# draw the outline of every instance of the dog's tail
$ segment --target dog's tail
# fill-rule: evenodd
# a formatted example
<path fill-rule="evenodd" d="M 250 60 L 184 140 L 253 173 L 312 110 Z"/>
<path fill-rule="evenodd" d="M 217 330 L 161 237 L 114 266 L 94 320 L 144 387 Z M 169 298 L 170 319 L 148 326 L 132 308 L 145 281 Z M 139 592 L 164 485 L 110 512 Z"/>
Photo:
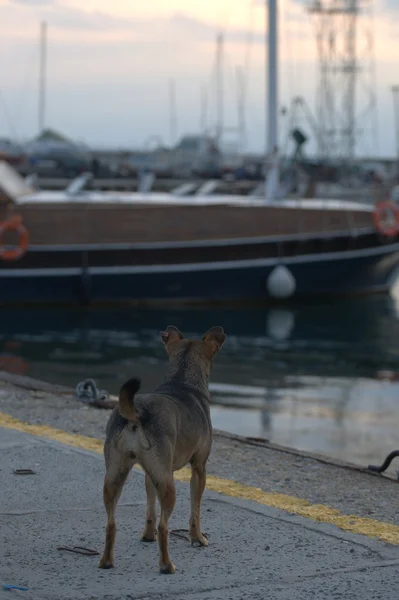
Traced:
<path fill-rule="evenodd" d="M 140 422 L 140 417 L 138 412 L 134 404 L 134 397 L 140 388 L 141 384 L 140 380 L 136 378 L 132 378 L 125 383 L 124 383 L 120 390 L 119 397 L 119 411 L 122 417 L 138 425 Z"/>

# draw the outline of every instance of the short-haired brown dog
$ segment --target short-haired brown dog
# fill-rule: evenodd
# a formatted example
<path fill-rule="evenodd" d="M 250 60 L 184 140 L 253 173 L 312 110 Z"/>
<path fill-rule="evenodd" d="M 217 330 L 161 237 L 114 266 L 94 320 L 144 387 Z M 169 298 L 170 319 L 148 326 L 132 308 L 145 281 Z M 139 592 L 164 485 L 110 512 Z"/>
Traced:
<path fill-rule="evenodd" d="M 170 361 L 164 381 L 152 393 L 135 395 L 140 387 L 140 381 L 132 378 L 121 387 L 119 404 L 113 411 L 108 422 L 104 450 L 106 469 L 104 485 L 104 502 L 108 517 L 104 552 L 99 564 L 100 569 L 114 567 L 114 548 L 116 531 L 115 518 L 115 509 L 127 476 L 135 463 L 139 463 L 145 471 L 145 482 L 147 498 L 146 522 L 141 540 L 151 542 L 157 538 L 157 521 L 156 498 L 158 497 L 161 509 L 160 521 L 158 525 L 159 563 L 161 573 L 171 574 L 175 572 L 175 567 L 171 561 L 168 550 L 168 521 L 174 509 L 176 496 L 173 472 L 190 463 L 192 472 L 190 485 L 191 509 L 189 527 L 190 541 L 206 547 L 208 543 L 200 528 L 200 504 L 206 481 L 206 464 L 210 453 L 212 441 L 212 428 L 210 414 L 210 399 L 208 384 L 213 358 L 225 342 L 226 336 L 222 327 L 213 327 L 199 340 L 184 339 L 182 334 L 175 326 L 168 326 L 165 332 L 161 333 Z"/>

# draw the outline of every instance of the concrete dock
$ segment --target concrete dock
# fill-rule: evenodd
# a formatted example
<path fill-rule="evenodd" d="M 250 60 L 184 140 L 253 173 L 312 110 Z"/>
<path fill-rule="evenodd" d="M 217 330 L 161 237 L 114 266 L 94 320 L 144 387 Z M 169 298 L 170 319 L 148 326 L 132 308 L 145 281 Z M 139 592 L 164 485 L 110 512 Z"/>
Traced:
<path fill-rule="evenodd" d="M 397 599 L 397 574 L 399 563 L 398 482 L 390 477 L 374 475 L 356 467 L 265 443 L 253 441 L 216 432 L 202 508 L 202 529 L 209 537 L 209 548 L 193 548 L 185 539 L 170 535 L 170 553 L 177 570 L 171 577 L 158 573 L 158 544 L 144 544 L 139 541 L 145 518 L 145 496 L 143 474 L 138 468 L 132 471 L 118 506 L 115 568 L 106 572 L 97 568 L 98 556 L 86 556 L 56 549 L 62 546 L 83 546 L 102 552 L 105 526 L 105 512 L 102 502 L 103 464 L 102 441 L 109 412 L 80 404 L 68 390 L 36 382 L 0 380 L 0 529 L 0 598 L 21 597 L 41 600 L 166 598 L 187 599 L 327 599 Z M 189 512 L 188 471 L 176 472 L 177 502 L 170 524 L 171 529 L 187 529 Z M 26 591 L 2 589 L 4 584 L 26 587 Z M 33 469 L 34 475 L 16 475 L 16 469 Z"/>

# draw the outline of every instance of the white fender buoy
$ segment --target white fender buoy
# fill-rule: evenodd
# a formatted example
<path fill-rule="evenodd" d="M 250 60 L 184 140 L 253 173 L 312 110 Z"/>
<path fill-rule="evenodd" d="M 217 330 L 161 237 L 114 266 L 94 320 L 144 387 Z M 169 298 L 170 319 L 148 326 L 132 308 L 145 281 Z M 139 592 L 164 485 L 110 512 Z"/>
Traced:
<path fill-rule="evenodd" d="M 274 309 L 269 311 L 267 318 L 267 333 L 274 341 L 286 341 L 290 336 L 294 326 L 294 315 L 291 311 L 287 310 Z"/>
<path fill-rule="evenodd" d="M 274 298 L 289 298 L 295 292 L 296 286 L 296 282 L 294 277 L 288 268 L 283 265 L 278 265 L 273 269 L 268 278 L 266 283 L 269 294 Z"/>

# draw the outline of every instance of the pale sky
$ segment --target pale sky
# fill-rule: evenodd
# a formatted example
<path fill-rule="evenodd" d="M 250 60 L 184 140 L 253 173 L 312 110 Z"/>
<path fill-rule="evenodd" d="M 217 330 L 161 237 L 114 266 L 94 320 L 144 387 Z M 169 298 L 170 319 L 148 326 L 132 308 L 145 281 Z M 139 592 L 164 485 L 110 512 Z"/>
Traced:
<path fill-rule="evenodd" d="M 265 142 L 265 8 L 263 0 L 0 0 L 0 135 L 26 139 L 38 132 L 39 28 L 41 20 L 48 22 L 48 52 L 46 125 L 91 145 L 142 147 L 155 135 L 169 145 L 173 132 L 170 121 L 169 80 L 174 80 L 177 117 L 176 128 L 178 137 L 185 133 L 199 133 L 205 115 L 207 127 L 214 127 L 216 92 L 214 74 L 217 32 L 222 30 L 225 36 L 224 59 L 224 85 L 225 127 L 237 128 L 237 67 L 245 73 L 247 150 L 263 151 Z M 307 0 L 278 0 L 280 9 L 280 105 L 288 106 L 293 96 L 303 95 L 314 113 L 318 67 L 314 24 L 306 11 Z M 390 86 L 399 84 L 398 53 L 399 21 L 399 0 L 374 0 L 374 30 L 377 82 L 379 151 L 383 156 L 396 153 L 393 101 Z M 281 117 L 280 142 L 283 146 L 285 139 L 284 121 Z M 236 141 L 236 132 L 226 132 L 226 141 Z M 203 112 L 203 97 L 207 98 L 207 111 Z M 368 153 L 369 144 L 365 139 L 363 151 Z M 303 128 L 311 132 L 305 122 Z"/>

